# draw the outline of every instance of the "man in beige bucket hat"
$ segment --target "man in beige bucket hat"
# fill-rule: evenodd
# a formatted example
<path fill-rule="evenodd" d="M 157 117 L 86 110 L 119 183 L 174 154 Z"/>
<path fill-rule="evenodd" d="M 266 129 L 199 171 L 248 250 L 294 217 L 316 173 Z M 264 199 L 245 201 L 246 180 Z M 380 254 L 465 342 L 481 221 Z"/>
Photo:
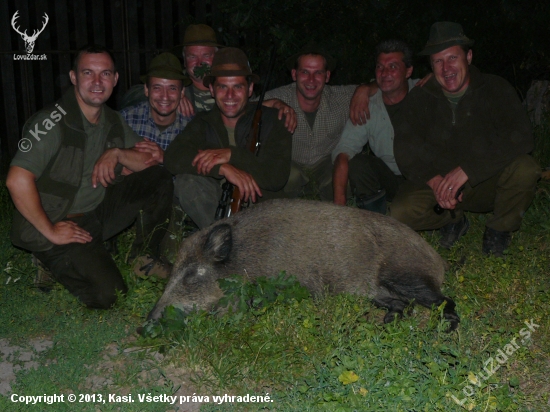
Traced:
<path fill-rule="evenodd" d="M 514 88 L 505 80 L 497 76 L 480 73 L 478 69 L 471 65 L 473 54 L 470 46 L 474 42 L 464 34 L 461 24 L 440 21 L 432 26 L 427 44 L 420 54 L 429 56 L 434 76 L 424 87 L 413 89 L 396 115 L 394 149 L 396 161 L 406 180 L 401 186 L 391 205 L 391 216 L 418 230 L 441 229 L 440 246 L 450 248 L 470 227 L 464 211 L 483 213 L 493 211 L 493 215 L 487 218 L 482 247 L 482 253 L 503 257 L 511 239 L 511 232 L 519 230 L 522 219 L 534 196 L 535 187 L 541 171 L 536 161 L 529 155 L 534 146 L 530 122 Z"/>
<path fill-rule="evenodd" d="M 239 188 L 244 200 L 255 201 L 281 196 L 283 188 L 288 179 L 290 168 L 292 141 L 290 132 L 286 129 L 283 121 L 278 119 L 278 110 L 267 107 L 263 108 L 260 140 L 262 145 L 257 157 L 248 150 L 250 131 L 256 105 L 248 102 L 253 90 L 254 83 L 259 81 L 259 75 L 253 74 L 244 51 L 234 48 L 223 48 L 214 57 L 211 72 L 203 78 L 203 85 L 208 88 L 216 103 L 212 111 L 198 113 L 181 134 L 177 136 L 165 153 L 165 166 L 171 173 L 176 175 L 174 192 L 183 209 L 201 229 L 213 223 L 215 214 L 222 192 L 220 183 L 225 179 Z"/>

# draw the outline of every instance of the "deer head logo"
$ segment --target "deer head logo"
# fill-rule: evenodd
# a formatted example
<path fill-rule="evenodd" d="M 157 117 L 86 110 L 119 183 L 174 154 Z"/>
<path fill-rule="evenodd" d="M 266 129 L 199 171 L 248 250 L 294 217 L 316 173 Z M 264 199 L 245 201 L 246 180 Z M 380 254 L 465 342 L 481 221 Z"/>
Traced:
<path fill-rule="evenodd" d="M 28 54 L 32 54 L 35 44 L 35 42 L 40 33 L 44 30 L 49 20 L 48 14 L 44 13 L 44 18 L 43 27 L 39 30 L 34 30 L 33 35 L 29 37 L 26 33 L 26 29 L 23 33 L 19 30 L 19 26 L 16 27 L 16 21 L 18 17 L 18 11 L 16 11 L 12 18 L 11 23 L 14 30 L 19 34 L 20 34 L 25 43 L 25 48 Z"/>

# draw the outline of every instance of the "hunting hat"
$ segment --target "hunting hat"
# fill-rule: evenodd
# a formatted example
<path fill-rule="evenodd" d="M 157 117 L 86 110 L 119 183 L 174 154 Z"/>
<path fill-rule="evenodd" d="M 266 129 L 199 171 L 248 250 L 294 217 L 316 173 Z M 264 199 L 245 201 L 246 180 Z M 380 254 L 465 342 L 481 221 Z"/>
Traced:
<path fill-rule="evenodd" d="M 204 77 L 203 81 L 203 85 L 207 87 L 212 83 L 213 83 L 216 77 L 250 76 L 252 82 L 257 83 L 260 81 L 260 77 L 256 74 L 252 73 L 248 60 L 244 52 L 238 48 L 228 47 L 220 50 L 214 56 L 211 70 L 209 74 Z"/>
<path fill-rule="evenodd" d="M 460 24 L 451 22 L 436 22 L 431 27 L 428 41 L 424 49 L 418 55 L 431 55 L 442 51 L 450 47 L 457 45 L 470 45 L 474 44 L 474 41 L 465 36 L 462 26 Z"/>
<path fill-rule="evenodd" d="M 173 53 L 165 52 L 153 58 L 145 75 L 140 76 L 140 80 L 144 83 L 146 83 L 149 77 L 154 77 L 163 79 L 182 80 L 183 86 L 187 86 L 192 83 L 189 78 L 183 74 L 182 66 L 178 58 Z"/>
<path fill-rule="evenodd" d="M 217 43 L 216 35 L 214 31 L 210 26 L 203 24 L 193 24 L 188 26 L 185 32 L 182 46 L 191 46 L 196 45 L 218 47 L 224 47 Z"/>
<path fill-rule="evenodd" d="M 323 56 L 325 58 L 327 65 L 327 70 L 332 71 L 336 68 L 336 60 L 321 47 L 316 42 L 310 41 L 300 49 L 300 51 L 296 53 L 287 59 L 286 63 L 287 69 L 291 70 L 295 69 L 295 64 L 299 57 L 310 54 L 319 55 Z"/>

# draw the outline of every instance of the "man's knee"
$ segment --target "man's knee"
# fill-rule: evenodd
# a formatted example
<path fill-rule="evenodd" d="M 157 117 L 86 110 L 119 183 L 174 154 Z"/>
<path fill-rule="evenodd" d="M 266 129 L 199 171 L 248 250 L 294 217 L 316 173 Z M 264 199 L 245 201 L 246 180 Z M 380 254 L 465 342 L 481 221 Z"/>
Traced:
<path fill-rule="evenodd" d="M 532 156 L 524 154 L 517 157 L 506 167 L 501 176 L 499 184 L 504 184 L 510 187 L 514 187 L 520 190 L 534 190 L 536 183 L 541 175 L 541 168 L 537 161 Z"/>
<path fill-rule="evenodd" d="M 99 285 L 92 287 L 84 294 L 78 297 L 87 307 L 95 309 L 109 309 L 115 304 L 119 295 L 124 295 L 127 293 L 128 289 L 121 278 L 119 282 L 114 282 L 109 285 Z"/>
<path fill-rule="evenodd" d="M 303 193 L 303 188 L 309 181 L 309 180 L 300 166 L 294 162 L 291 162 L 290 174 L 287 182 L 283 189 L 285 196 L 293 198 L 301 196 Z"/>
<path fill-rule="evenodd" d="M 395 219 L 407 225 L 416 230 L 431 229 L 424 226 L 424 222 L 428 218 L 433 217 L 429 215 L 436 213 L 432 210 L 436 203 L 435 198 L 432 200 L 433 195 L 425 190 L 400 190 L 391 203 L 389 210 L 389 215 Z"/>
<path fill-rule="evenodd" d="M 218 180 L 208 177 L 198 176 L 186 174 L 176 175 L 174 193 L 184 211 L 201 229 L 213 223 L 217 207 L 219 203 L 222 193 L 222 189 Z"/>

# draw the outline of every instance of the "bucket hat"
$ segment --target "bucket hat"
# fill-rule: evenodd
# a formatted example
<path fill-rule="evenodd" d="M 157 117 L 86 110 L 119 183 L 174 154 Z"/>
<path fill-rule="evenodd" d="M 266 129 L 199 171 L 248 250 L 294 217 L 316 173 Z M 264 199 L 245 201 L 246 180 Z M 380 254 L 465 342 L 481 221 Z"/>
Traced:
<path fill-rule="evenodd" d="M 252 76 L 252 82 L 257 83 L 260 81 L 260 77 L 256 74 L 252 73 L 248 60 L 244 52 L 238 48 L 229 47 L 219 50 L 214 56 L 210 73 L 203 78 L 203 85 L 207 87 L 212 83 L 213 83 L 216 77 Z"/>
<path fill-rule="evenodd" d="M 336 66 L 336 61 L 331 55 L 326 52 L 326 50 L 316 43 L 311 41 L 306 44 L 296 53 L 290 57 L 286 61 L 286 65 L 289 70 L 294 70 L 296 62 L 300 56 L 309 54 L 320 55 L 324 57 L 327 63 L 327 71 L 333 71 Z"/>
<path fill-rule="evenodd" d="M 431 27 L 428 41 L 423 50 L 418 55 L 431 55 L 442 51 L 450 47 L 457 45 L 470 45 L 474 44 L 474 41 L 465 36 L 462 26 L 460 24 L 452 22 L 436 22 Z"/>
<path fill-rule="evenodd" d="M 210 26 L 203 24 L 193 24 L 188 26 L 185 32 L 183 40 L 181 47 L 186 46 L 200 45 L 205 46 L 219 47 L 223 47 L 223 45 L 218 44 L 215 32 Z"/>
<path fill-rule="evenodd" d="M 182 80 L 184 86 L 191 84 L 191 80 L 183 74 L 182 66 L 178 58 L 173 53 L 165 52 L 153 58 L 145 75 L 140 76 L 140 80 L 144 83 L 146 83 L 148 77 L 154 77 L 163 79 Z"/>

